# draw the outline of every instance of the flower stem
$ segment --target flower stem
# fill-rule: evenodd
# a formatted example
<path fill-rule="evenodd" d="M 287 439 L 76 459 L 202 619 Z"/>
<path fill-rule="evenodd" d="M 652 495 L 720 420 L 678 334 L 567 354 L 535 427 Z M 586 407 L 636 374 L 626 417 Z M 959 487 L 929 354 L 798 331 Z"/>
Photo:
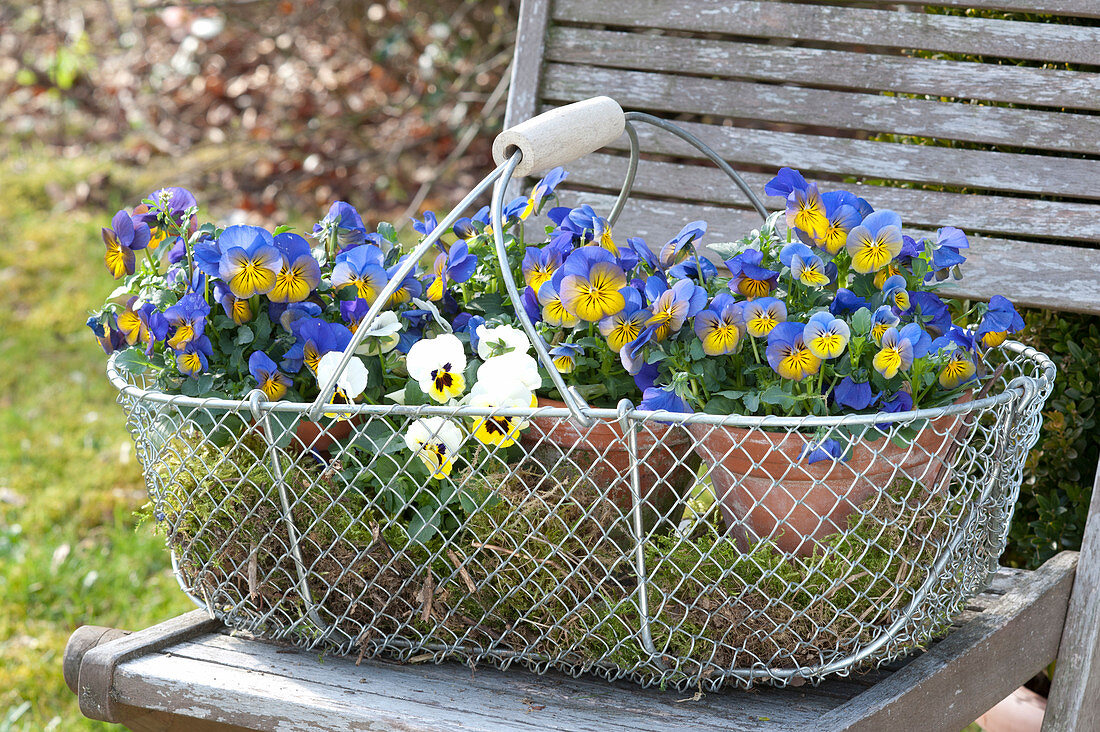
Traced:
<path fill-rule="evenodd" d="M 152 267 L 154 274 L 159 275 L 159 265 L 156 259 L 152 255 L 147 246 L 144 250 L 147 260 Z"/>

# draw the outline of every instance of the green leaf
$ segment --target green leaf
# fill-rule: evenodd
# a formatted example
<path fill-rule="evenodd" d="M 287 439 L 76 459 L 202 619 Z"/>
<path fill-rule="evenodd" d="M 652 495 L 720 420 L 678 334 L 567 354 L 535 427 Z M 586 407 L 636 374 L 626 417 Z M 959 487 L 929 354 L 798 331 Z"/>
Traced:
<path fill-rule="evenodd" d="M 788 409 L 796 403 L 796 399 L 790 394 L 786 392 L 777 384 L 773 384 L 766 389 L 759 395 L 762 402 L 766 404 L 777 406 L 783 409 Z"/>
<path fill-rule="evenodd" d="M 472 299 L 469 305 L 470 309 L 476 312 L 480 312 L 488 321 L 504 313 L 503 296 L 499 293 L 485 293 Z"/>
<path fill-rule="evenodd" d="M 869 309 L 865 307 L 861 307 L 852 315 L 852 323 L 853 331 L 858 335 L 866 335 L 870 330 L 872 315 Z"/>
<path fill-rule="evenodd" d="M 152 303 L 157 309 L 162 311 L 175 304 L 178 300 L 177 294 L 173 291 L 160 287 L 156 287 L 148 294 L 148 301 Z"/>
<path fill-rule="evenodd" d="M 720 242 L 707 244 L 707 247 L 718 254 L 723 260 L 730 259 L 742 250 L 741 244 L 737 242 Z"/>
<path fill-rule="evenodd" d="M 278 447 L 285 448 L 289 446 L 296 432 L 298 420 L 298 415 L 294 413 L 280 412 L 270 412 L 269 416 L 273 433 L 276 437 L 276 444 Z"/>
<path fill-rule="evenodd" d="M 689 351 L 691 359 L 697 361 L 703 360 L 706 356 L 701 341 L 696 338 L 692 340 L 689 347 Z"/>
<path fill-rule="evenodd" d="M 213 374 L 205 373 L 200 375 L 195 379 L 196 389 L 200 397 L 210 396 L 209 392 L 212 391 L 214 383 L 214 378 Z"/>
<path fill-rule="evenodd" d="M 405 400 L 403 404 L 413 406 L 431 404 L 431 400 L 420 388 L 418 384 L 415 380 L 410 379 L 407 384 L 405 390 Z"/>
<path fill-rule="evenodd" d="M 468 389 L 469 388 L 476 383 L 478 370 L 480 369 L 481 362 L 475 359 L 469 359 L 463 373 L 464 379 Z"/>
<path fill-rule="evenodd" d="M 417 512 L 409 522 L 407 530 L 409 535 L 409 539 L 411 543 L 427 544 L 438 532 L 441 515 L 436 509 L 436 504 L 431 506 L 417 507 Z"/>
<path fill-rule="evenodd" d="M 735 414 L 739 401 L 721 395 L 711 396 L 711 398 L 705 406 L 704 412 L 708 414 L 721 415 Z"/>
<path fill-rule="evenodd" d="M 406 448 L 403 438 L 389 423 L 383 420 L 373 420 L 363 427 L 352 445 L 374 455 L 382 456 L 396 453 Z"/>
<path fill-rule="evenodd" d="M 760 394 L 753 392 L 749 392 L 742 397 L 742 401 L 748 413 L 755 413 L 759 410 L 760 402 Z"/>
<path fill-rule="evenodd" d="M 378 224 L 377 228 L 377 232 L 385 239 L 392 242 L 398 242 L 396 228 L 392 224 L 383 221 Z"/>
<path fill-rule="evenodd" d="M 578 340 L 576 344 L 588 349 L 600 349 L 606 347 L 606 343 L 603 339 L 590 336 L 586 336 Z"/>
<path fill-rule="evenodd" d="M 237 331 L 237 336 L 234 344 L 242 346 L 252 343 L 255 338 L 255 336 L 251 328 L 246 325 L 241 325 Z"/>
<path fill-rule="evenodd" d="M 257 347 L 262 349 L 267 347 L 268 342 L 271 335 L 272 327 L 271 321 L 266 313 L 261 313 L 254 321 L 251 327 L 254 334 Z"/>
<path fill-rule="evenodd" d="M 339 288 L 336 292 L 336 298 L 341 301 L 352 301 L 358 298 L 358 290 L 356 286 L 351 284 Z"/>
<path fill-rule="evenodd" d="M 461 507 L 467 514 L 471 514 L 479 510 L 485 510 L 495 506 L 501 501 L 498 495 L 484 487 L 479 487 L 473 488 L 465 487 L 458 495 L 459 503 Z"/>
<path fill-rule="evenodd" d="M 126 349 L 120 352 L 115 358 L 116 365 L 121 369 L 131 374 L 139 375 L 146 372 L 152 365 L 152 364 L 145 354 L 140 348 L 135 346 Z"/>

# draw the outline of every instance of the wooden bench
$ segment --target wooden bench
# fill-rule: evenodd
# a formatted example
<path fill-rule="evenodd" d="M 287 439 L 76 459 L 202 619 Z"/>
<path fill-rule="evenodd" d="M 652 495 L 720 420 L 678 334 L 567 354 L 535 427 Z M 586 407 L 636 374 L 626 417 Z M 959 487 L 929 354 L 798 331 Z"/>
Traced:
<path fill-rule="evenodd" d="M 1100 74 L 1060 66 L 1100 67 L 1100 4 L 1092 0 L 942 0 L 946 7 L 1035 13 L 1089 20 L 1065 24 L 924 13 L 918 0 L 860 4 L 757 2 L 742 0 L 526 0 L 522 6 L 507 123 L 512 125 L 546 108 L 600 94 L 612 95 L 624 108 L 675 118 L 736 166 L 757 191 L 778 166 L 792 166 L 828 187 L 845 187 L 898 212 L 919 231 L 952 224 L 973 233 L 967 275 L 950 292 L 973 299 L 1002 293 L 1020 305 L 1100 313 Z M 1062 552 L 1035 571 L 1002 570 L 945 637 L 923 652 L 873 672 L 808 687 L 684 695 L 591 680 L 444 664 L 429 666 L 332 658 L 233 635 L 199 610 L 133 634 L 88 626 L 75 632 L 65 655 L 65 674 L 86 715 L 143 730 L 268 729 L 506 729 L 959 730 L 1051 662 L 1058 661 L 1044 729 L 1100 731 L 1100 584 L 1100 505 L 1091 506 L 1082 553 Z M 638 129 L 644 156 L 633 197 L 622 215 L 628 232 L 661 243 L 688 220 L 704 218 L 719 238 L 736 237 L 759 221 L 721 173 L 702 164 L 697 153 L 670 136 L 645 127 Z M 570 185 L 592 203 L 609 208 L 626 170 L 626 139 L 571 166 Z M 898 140 L 911 136 L 966 144 L 954 147 L 908 145 Z"/>

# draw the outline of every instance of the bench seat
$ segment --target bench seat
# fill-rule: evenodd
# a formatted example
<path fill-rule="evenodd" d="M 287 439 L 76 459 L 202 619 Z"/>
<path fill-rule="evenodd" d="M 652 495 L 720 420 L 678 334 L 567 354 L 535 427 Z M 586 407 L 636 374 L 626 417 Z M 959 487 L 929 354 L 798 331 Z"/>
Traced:
<path fill-rule="evenodd" d="M 411 664 L 328 656 L 231 632 L 200 609 L 136 633 L 121 635 L 87 625 L 72 636 L 65 658 L 66 677 L 88 717 L 123 723 L 135 730 L 237 730 L 395 729 L 490 730 L 540 729 L 569 730 L 783 730 L 900 729 L 920 718 L 923 729 L 956 732 L 999 701 L 1004 689 L 1023 683 L 1056 657 L 1077 563 L 1077 552 L 1062 552 L 1034 572 L 1001 568 L 987 591 L 975 598 L 958 618 L 952 633 L 925 650 L 873 671 L 827 681 L 816 687 L 730 689 L 697 697 L 689 692 L 642 690 L 626 681 L 610 684 L 593 677 L 573 678 L 552 672 L 541 676 L 521 669 L 470 668 L 457 663 Z M 971 685 L 974 676 L 997 676 L 997 683 Z"/>

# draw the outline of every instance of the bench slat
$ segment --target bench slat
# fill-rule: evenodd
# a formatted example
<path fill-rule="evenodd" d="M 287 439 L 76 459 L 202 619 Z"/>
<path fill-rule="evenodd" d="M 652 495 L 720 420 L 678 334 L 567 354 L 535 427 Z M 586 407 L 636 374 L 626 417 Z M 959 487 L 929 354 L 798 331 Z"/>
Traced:
<path fill-rule="evenodd" d="M 1081 549 L 1081 560 L 1075 578 L 1066 621 L 1062 636 L 1047 713 L 1043 728 L 1043 732 L 1061 732 L 1071 730 L 1100 730 L 1100 709 L 1097 704 L 1100 693 L 1100 675 L 1097 671 L 1097 665 L 1100 661 L 1100 465 L 1098 465 Z"/>
<path fill-rule="evenodd" d="M 874 207 L 904 212 L 905 224 L 927 228 L 955 226 L 965 231 L 1008 236 L 1020 235 L 1096 243 L 1100 243 L 1100 222 L 1095 205 L 1003 196 L 982 196 L 879 186 L 830 183 L 820 185 L 822 190 L 846 190 L 866 198 Z M 748 208 L 748 202 L 726 175 L 708 163 L 701 165 L 642 160 L 638 168 L 633 195 L 644 195 Z M 628 159 L 623 156 L 596 153 L 569 163 L 569 184 L 617 193 L 626 173 Z M 771 174 L 746 173 L 742 177 L 760 196 Z M 785 202 L 780 197 L 765 197 L 765 202 L 771 210 L 783 209 Z"/>
<path fill-rule="evenodd" d="M 973 721 L 972 708 L 988 709 L 1003 698 L 1003 689 L 1021 685 L 1055 659 L 1078 558 L 1077 552 L 1063 552 L 1044 564 L 982 616 L 980 621 L 965 625 L 905 667 L 864 694 L 824 715 L 815 728 L 824 732 L 868 732 L 910 728 L 918 718 L 921 730 L 953 732 Z M 958 696 L 965 691 L 965 704 Z"/>
<path fill-rule="evenodd" d="M 746 37 L 771 38 L 903 49 L 913 49 L 1072 64 L 1100 65 L 1100 27 L 1048 24 L 967 17 L 946 16 L 826 5 L 738 0 L 648 0 L 642 4 L 633 0 L 555 0 L 552 17 L 558 22 L 601 24 L 616 27 L 642 27 L 725 34 Z"/>
<path fill-rule="evenodd" d="M 947 296 L 986 300 L 993 294 L 1002 294 L 1019 306 L 1036 307 L 1078 312 L 1095 312 L 1100 298 L 1100 250 L 1049 244 L 1031 243 L 973 236 L 963 280 L 949 282 L 940 292 Z M 748 210 L 638 198 L 632 198 L 624 207 L 618 237 L 641 236 L 654 246 L 662 244 L 677 233 L 686 221 L 705 219 L 709 225 L 705 242 L 735 241 L 760 223 L 760 217 Z M 609 212 L 615 196 L 562 191 L 562 205 L 589 203 L 599 212 Z"/>
<path fill-rule="evenodd" d="M 664 114 L 697 114 L 829 128 L 849 132 L 888 133 L 1069 152 L 1100 153 L 1100 116 L 1073 114 L 948 102 L 748 82 L 552 63 L 545 67 L 541 93 L 544 99 L 572 101 L 606 93 L 624 106 Z"/>
<path fill-rule="evenodd" d="M 1100 110 L 1100 74 L 1060 70 L 915 58 L 902 56 L 672 36 L 570 27 L 552 27 L 544 55 L 548 61 L 604 67 L 683 73 L 774 82 L 791 82 L 814 86 L 867 91 L 886 91 L 1074 109 Z"/>
<path fill-rule="evenodd" d="M 525 53 L 517 55 L 511 67 L 510 87 L 506 110 L 504 127 L 508 128 L 535 115 L 537 107 L 538 81 L 543 60 L 543 51 L 550 11 L 549 0 L 540 0 L 536 2 L 522 2 L 516 37 L 516 49 L 523 48 Z"/>
<path fill-rule="evenodd" d="M 848 695 L 814 694 L 799 689 L 769 690 L 766 698 L 760 694 L 707 695 L 701 702 L 677 704 L 673 700 L 692 697 L 690 693 L 667 693 L 587 678 L 574 679 L 555 674 L 541 677 L 515 668 L 505 673 L 487 667 L 474 671 L 456 664 L 404 665 L 382 661 L 365 661 L 357 667 L 353 660 L 307 652 L 290 652 L 268 643 L 221 636 L 208 636 L 195 643 L 185 644 L 123 664 L 115 673 L 114 694 L 121 703 L 141 706 L 263 729 L 297 730 L 382 728 L 460 730 L 606 730 L 611 731 L 695 729 L 768 730 L 802 728 L 861 689 L 853 685 Z"/>
<path fill-rule="evenodd" d="M 775 131 L 728 127 L 688 122 L 676 123 L 699 137 L 733 165 L 760 166 L 770 171 L 786 165 L 801 170 L 806 176 L 853 176 L 1010 192 L 1099 199 L 1100 161 L 937 147 L 817 136 Z M 703 158 L 696 149 L 669 134 L 646 125 L 638 125 L 638 134 L 642 150 L 653 153 L 697 159 Z M 609 147 L 626 150 L 624 137 Z"/>
<path fill-rule="evenodd" d="M 1092 18 L 1100 18 L 1100 6 L 1093 0 L 936 0 L 935 5 L 957 8 L 971 8 L 985 10 L 1016 12 L 1031 14 L 1046 14 L 1071 17 Z M 895 0 L 886 4 L 924 6 L 929 4 L 926 0 Z"/>
<path fill-rule="evenodd" d="M 491 668 L 470 669 L 458 664 L 401 664 L 381 659 L 362 662 L 263 641 L 223 628 L 164 645 L 165 629 L 202 628 L 206 619 L 194 612 L 129 636 L 145 638 L 133 656 L 125 639 L 99 647 L 99 654 L 112 659 L 122 653 L 100 693 L 109 696 L 117 715 L 109 718 L 141 729 L 223 729 L 214 723 L 237 725 L 231 728 L 298 730 L 328 729 L 635 730 L 727 729 L 738 730 L 822 729 L 822 720 L 834 719 L 858 699 L 867 699 L 896 677 L 910 678 L 971 655 L 954 637 L 978 635 L 999 652 L 1006 644 L 996 641 L 1014 627 L 1020 629 L 1040 656 L 1046 649 L 1033 636 L 1032 623 L 1019 620 L 1030 612 L 1020 598 L 1037 602 L 1034 614 L 1065 612 L 1056 595 L 1073 571 L 1068 552 L 1034 573 L 1000 569 L 993 581 L 1008 592 L 1003 599 L 992 589 L 975 598 L 974 605 L 988 612 L 964 612 L 957 620 L 958 629 L 945 639 L 933 642 L 930 650 L 848 678 L 832 678 L 817 686 L 779 689 L 763 686 L 750 693 L 735 689 L 702 695 L 642 689 L 626 682 L 610 683 L 588 676 L 576 679 L 553 672 L 540 676 L 514 667 L 503 673 Z M 968 697 L 955 705 L 959 715 L 976 716 L 982 710 Z M 951 674 L 950 682 L 967 678 Z"/>

